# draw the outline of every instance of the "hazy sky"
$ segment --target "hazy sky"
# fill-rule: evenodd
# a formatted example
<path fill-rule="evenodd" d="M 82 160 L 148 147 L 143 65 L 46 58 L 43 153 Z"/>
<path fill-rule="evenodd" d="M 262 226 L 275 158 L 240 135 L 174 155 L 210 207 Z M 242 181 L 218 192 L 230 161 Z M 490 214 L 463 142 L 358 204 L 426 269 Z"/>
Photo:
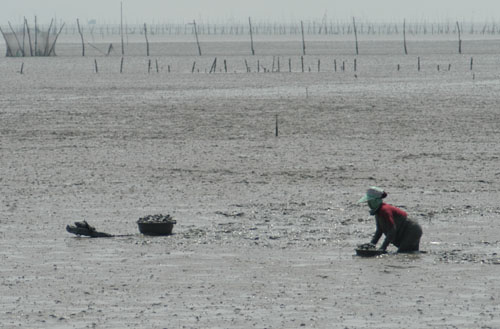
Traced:
<path fill-rule="evenodd" d="M 13 23 L 21 21 L 24 15 L 31 21 L 36 14 L 40 22 L 49 21 L 53 17 L 70 23 L 78 18 L 82 21 L 93 19 L 109 23 L 118 23 L 120 18 L 120 2 L 123 2 L 124 18 L 128 23 L 153 22 L 185 22 L 194 19 L 206 22 L 226 21 L 230 19 L 244 20 L 251 16 L 254 21 L 265 20 L 285 21 L 315 18 L 320 20 L 325 16 L 333 20 L 347 20 L 353 17 L 374 21 L 396 21 L 405 18 L 409 20 L 428 20 L 441 21 L 445 20 L 490 21 L 500 19 L 500 0 L 333 0 L 202 0 L 43 0 L 3 0 L 0 12 L 0 25 L 5 25 L 9 20 Z"/>

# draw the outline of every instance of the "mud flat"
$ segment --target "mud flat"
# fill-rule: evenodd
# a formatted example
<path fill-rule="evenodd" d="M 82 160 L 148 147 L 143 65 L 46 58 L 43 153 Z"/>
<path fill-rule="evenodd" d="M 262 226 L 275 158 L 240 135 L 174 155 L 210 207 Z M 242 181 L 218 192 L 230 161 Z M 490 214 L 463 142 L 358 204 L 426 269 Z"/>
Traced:
<path fill-rule="evenodd" d="M 475 41 L 473 72 L 468 68 L 469 56 L 448 55 L 447 50 L 429 44 L 420 73 L 416 69 L 416 56 L 382 54 L 379 47 L 357 58 L 357 71 L 333 72 L 334 57 L 353 63 L 353 55 L 319 53 L 306 58 L 311 67 L 321 57 L 325 71 L 267 73 L 244 73 L 239 65 L 228 73 L 190 73 L 193 60 L 203 68 L 211 64 L 213 57 L 160 56 L 161 73 L 147 74 L 145 57 L 126 57 L 127 71 L 119 74 L 119 57 L 99 58 L 100 72 L 93 73 L 94 59 L 65 55 L 56 58 L 14 59 L 0 58 L 0 69 L 4 82 L 0 86 L 0 261 L 0 322 L 3 328 L 483 328 L 500 328 L 499 254 L 499 218 L 500 67 L 492 50 L 494 41 Z M 382 186 L 390 193 L 387 201 L 404 209 L 425 229 L 421 246 L 426 255 L 388 255 L 367 259 L 353 256 L 355 245 L 369 241 L 375 225 L 364 207 L 354 204 L 370 185 Z M 169 212 L 177 222 L 172 237 L 149 237 L 138 234 L 136 220 L 144 215 Z M 133 236 L 101 239 L 78 238 L 67 233 L 64 226 L 84 219 L 101 231 Z M 279 44 L 273 52 L 287 59 L 297 54 L 280 52 Z M 243 63 L 245 56 L 236 54 L 229 62 Z M 263 56 L 258 58 L 269 67 L 273 56 Z M 275 136 L 275 117 L 278 115 L 279 137 Z M 436 65 L 449 66 L 453 69 L 437 71 Z M 22 61 L 25 65 L 24 75 L 17 72 Z"/>

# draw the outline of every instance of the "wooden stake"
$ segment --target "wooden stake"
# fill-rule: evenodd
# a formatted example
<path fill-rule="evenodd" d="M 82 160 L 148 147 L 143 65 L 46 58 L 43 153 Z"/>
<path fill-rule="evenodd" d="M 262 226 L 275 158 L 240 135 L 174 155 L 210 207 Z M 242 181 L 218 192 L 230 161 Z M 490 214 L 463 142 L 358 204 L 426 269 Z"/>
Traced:
<path fill-rule="evenodd" d="M 122 57 L 124 54 L 124 42 L 123 25 L 123 4 L 124 3 L 120 2 L 120 26 L 121 44 L 121 49 Z"/>
<path fill-rule="evenodd" d="M 26 27 L 24 23 L 23 24 L 23 33 L 22 48 L 23 58 L 25 55 L 25 48 L 26 32 Z"/>
<path fill-rule="evenodd" d="M 192 67 L 192 73 L 194 73 L 196 64 L 196 61 L 194 61 Z"/>
<path fill-rule="evenodd" d="M 461 44 L 462 46 L 461 34 L 459 22 L 457 21 L 456 23 L 458 35 L 458 51 L 460 55 L 462 53 Z"/>
<path fill-rule="evenodd" d="M 224 60 L 224 68 L 226 74 L 227 72 L 227 63 L 225 58 Z"/>
<path fill-rule="evenodd" d="M 98 66 L 97 61 L 98 60 L 94 59 L 95 69 L 95 73 L 98 73 Z"/>
<path fill-rule="evenodd" d="M 17 42 L 18 46 L 22 53 L 23 58 L 24 57 L 24 53 L 23 48 L 21 45 L 16 33 L 11 24 L 10 21 L 8 23 L 11 30 Z M 12 54 L 12 56 L 17 56 L 17 54 Z M 3 32 L 2 33 L 3 35 Z"/>
<path fill-rule="evenodd" d="M 302 37 L 303 51 L 303 55 L 306 55 L 306 48 L 304 34 L 304 30 L 303 21 L 301 21 L 301 25 Z"/>
<path fill-rule="evenodd" d="M 159 70 L 158 59 L 155 60 L 156 68 L 156 72 L 159 73 Z"/>
<path fill-rule="evenodd" d="M 248 18 L 249 24 L 249 28 L 251 44 L 251 49 L 252 55 L 255 55 L 254 47 L 253 42 L 253 35 L 252 28 L 251 19 L 250 17 Z"/>
<path fill-rule="evenodd" d="M 473 70 L 473 57 L 471 57 L 470 62 L 470 70 Z"/>
<path fill-rule="evenodd" d="M 215 73 L 216 69 L 217 58 L 215 57 L 214 61 L 209 72 L 210 73 Z"/>
<path fill-rule="evenodd" d="M 45 45 L 45 50 L 44 48 L 43 56 L 48 56 L 49 48 L 49 43 L 50 31 L 52 28 L 53 23 L 54 19 L 52 19 L 48 29 L 47 34 Z"/>
<path fill-rule="evenodd" d="M 203 55 L 202 54 L 200 45 L 198 36 L 197 27 L 195 20 L 193 20 L 194 29 L 195 33 L 196 40 L 199 53 L 199 56 Z"/>
<path fill-rule="evenodd" d="M 278 114 L 276 114 L 275 117 L 275 136 L 278 137 Z"/>
<path fill-rule="evenodd" d="M 358 71 L 357 70 L 357 60 L 355 57 L 354 62 L 354 72 Z"/>
<path fill-rule="evenodd" d="M 20 71 L 21 76 L 23 74 L 24 62 L 22 62 L 21 68 Z"/>
<path fill-rule="evenodd" d="M 123 71 L 123 69 L 124 57 L 121 57 L 120 72 L 121 74 Z"/>
<path fill-rule="evenodd" d="M 28 23 L 25 17 L 24 19 L 27 31 L 28 36 L 28 40 L 30 48 L 30 56 L 33 56 L 33 48 L 32 44 L 30 31 Z"/>
<path fill-rule="evenodd" d="M 85 56 L 85 46 L 84 41 L 83 34 L 80 27 L 79 20 L 77 17 L 77 23 L 78 31 L 81 37 L 82 47 L 82 56 Z"/>
<path fill-rule="evenodd" d="M 47 56 L 51 56 L 50 55 L 54 50 L 55 45 L 59 36 L 62 31 L 63 27 L 64 27 L 65 23 L 63 23 L 60 28 L 58 32 L 55 37 L 51 47 L 47 55 Z"/>
<path fill-rule="evenodd" d="M 35 16 L 35 39 L 34 44 L 35 52 L 35 56 L 37 56 L 39 55 L 38 50 L 38 33 L 37 20 L 37 16 Z"/>
<path fill-rule="evenodd" d="M 406 56 L 409 53 L 407 52 L 406 37 L 405 20 L 404 19 L 403 26 L 403 32 L 404 46 L 404 50 Z"/>
<path fill-rule="evenodd" d="M 289 69 L 290 74 L 292 70 L 291 65 L 291 58 L 289 58 L 288 64 L 289 68 Z"/>
<path fill-rule="evenodd" d="M 421 67 L 420 62 L 420 57 L 418 57 L 418 61 L 417 66 L 418 71 L 420 71 Z"/>
<path fill-rule="evenodd" d="M 148 57 L 150 56 L 149 45 L 149 43 L 147 35 L 147 27 L 145 22 L 144 25 L 144 32 L 146 43 L 146 52 Z"/>
<path fill-rule="evenodd" d="M 353 19 L 353 26 L 355 38 L 355 43 L 356 55 L 359 55 L 358 43 L 357 34 L 357 30 L 354 16 Z"/>
<path fill-rule="evenodd" d="M 305 57 L 301 56 L 301 64 L 302 72 L 304 72 L 304 58 Z"/>
<path fill-rule="evenodd" d="M 150 73 L 151 69 L 151 59 L 149 59 L 148 62 L 148 75 Z"/>

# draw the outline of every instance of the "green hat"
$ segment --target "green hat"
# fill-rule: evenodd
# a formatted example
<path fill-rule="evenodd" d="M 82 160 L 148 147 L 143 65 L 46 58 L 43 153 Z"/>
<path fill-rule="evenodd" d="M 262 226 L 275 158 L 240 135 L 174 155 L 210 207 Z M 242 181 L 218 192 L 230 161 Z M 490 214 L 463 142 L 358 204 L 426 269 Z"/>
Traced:
<path fill-rule="evenodd" d="M 358 202 L 359 203 L 361 203 L 376 199 L 381 199 L 386 197 L 387 195 L 382 188 L 376 187 L 377 186 L 372 186 L 367 190 L 366 195 L 361 198 Z"/>

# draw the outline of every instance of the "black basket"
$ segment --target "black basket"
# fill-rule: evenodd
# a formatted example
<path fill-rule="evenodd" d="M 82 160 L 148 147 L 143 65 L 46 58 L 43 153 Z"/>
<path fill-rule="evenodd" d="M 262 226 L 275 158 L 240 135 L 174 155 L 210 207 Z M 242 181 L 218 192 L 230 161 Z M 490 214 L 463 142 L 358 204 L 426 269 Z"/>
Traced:
<path fill-rule="evenodd" d="M 160 236 L 171 235 L 172 233 L 173 227 L 175 223 L 176 225 L 176 221 L 172 220 L 168 221 L 156 222 L 138 222 L 139 231 L 143 234 L 145 235 Z"/>
<path fill-rule="evenodd" d="M 386 253 L 385 251 L 378 249 L 370 249 L 359 248 L 355 249 L 357 255 L 363 257 L 373 257 L 381 255 Z"/>

